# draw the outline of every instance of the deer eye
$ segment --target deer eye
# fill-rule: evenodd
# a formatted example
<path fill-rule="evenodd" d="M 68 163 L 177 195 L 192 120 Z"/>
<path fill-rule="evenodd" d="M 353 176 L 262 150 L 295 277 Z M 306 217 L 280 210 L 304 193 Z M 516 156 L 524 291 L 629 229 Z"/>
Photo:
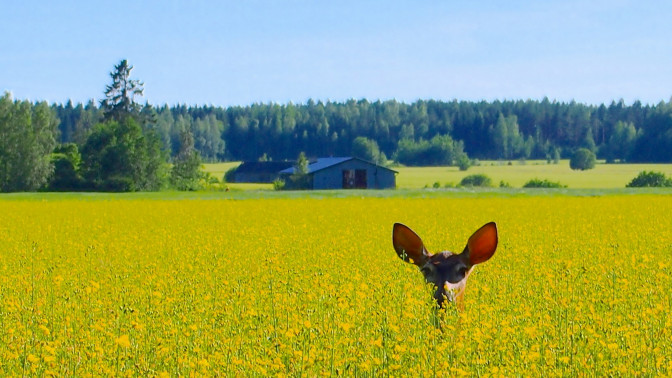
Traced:
<path fill-rule="evenodd" d="M 421 273 L 425 276 L 428 276 L 432 274 L 432 270 L 431 268 L 427 266 L 423 266 L 421 269 Z"/>

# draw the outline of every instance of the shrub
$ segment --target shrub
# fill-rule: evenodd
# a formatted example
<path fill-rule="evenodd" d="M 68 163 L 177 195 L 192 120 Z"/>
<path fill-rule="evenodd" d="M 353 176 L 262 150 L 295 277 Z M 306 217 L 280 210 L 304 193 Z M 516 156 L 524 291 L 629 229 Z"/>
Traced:
<path fill-rule="evenodd" d="M 626 185 L 626 187 L 672 187 L 672 178 L 666 177 L 666 175 L 660 172 L 646 171 L 641 171 L 631 182 Z"/>
<path fill-rule="evenodd" d="M 273 184 L 273 189 L 277 191 L 279 190 L 283 190 L 285 187 L 285 181 L 281 179 L 277 178 L 279 179 L 275 179 L 272 184 Z"/>
<path fill-rule="evenodd" d="M 492 182 L 491 178 L 484 174 L 474 174 L 470 175 L 464 177 L 460 182 L 460 186 L 484 187 L 492 187 Z"/>
<path fill-rule="evenodd" d="M 585 148 L 579 148 L 573 155 L 570 160 L 570 168 L 574 170 L 585 170 L 594 168 L 596 160 L 596 156 L 592 151 Z"/>
<path fill-rule="evenodd" d="M 530 180 L 522 186 L 524 187 L 522 188 L 564 188 L 568 186 L 564 185 L 563 185 L 558 182 L 553 182 L 546 179 L 543 179 L 543 180 L 535 178 L 535 179 Z"/>
<path fill-rule="evenodd" d="M 466 154 L 461 154 L 457 160 L 457 164 L 459 168 L 460 171 L 464 171 L 468 170 L 472 163 Z"/>
<path fill-rule="evenodd" d="M 113 176 L 104 181 L 100 189 L 101 190 L 107 192 L 127 192 L 136 191 L 135 183 L 130 177 L 120 176 Z"/>

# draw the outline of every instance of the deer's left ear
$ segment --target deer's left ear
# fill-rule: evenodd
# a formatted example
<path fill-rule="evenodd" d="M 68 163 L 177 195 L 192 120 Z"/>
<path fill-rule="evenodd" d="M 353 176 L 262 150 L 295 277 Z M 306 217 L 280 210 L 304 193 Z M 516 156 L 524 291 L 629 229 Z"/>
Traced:
<path fill-rule="evenodd" d="M 420 237 L 408 227 L 399 223 L 395 223 L 393 227 L 393 245 L 396 252 L 401 259 L 407 262 L 411 262 L 419 267 L 423 266 L 431 255 L 426 249 Z"/>
<path fill-rule="evenodd" d="M 468 241 L 463 254 L 466 254 L 468 261 L 468 265 L 472 266 L 489 260 L 495 253 L 498 243 L 498 237 L 497 228 L 495 222 L 490 222 L 480 228 L 472 234 Z"/>

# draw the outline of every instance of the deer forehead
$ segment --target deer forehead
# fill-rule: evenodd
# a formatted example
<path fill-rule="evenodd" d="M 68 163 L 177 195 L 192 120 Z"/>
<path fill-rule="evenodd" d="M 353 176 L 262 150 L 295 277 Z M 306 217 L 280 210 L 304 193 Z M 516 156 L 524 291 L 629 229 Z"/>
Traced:
<path fill-rule="evenodd" d="M 448 251 L 442 251 L 431 256 L 427 263 L 436 266 L 447 266 L 456 264 L 460 262 L 460 258 L 452 252 Z"/>

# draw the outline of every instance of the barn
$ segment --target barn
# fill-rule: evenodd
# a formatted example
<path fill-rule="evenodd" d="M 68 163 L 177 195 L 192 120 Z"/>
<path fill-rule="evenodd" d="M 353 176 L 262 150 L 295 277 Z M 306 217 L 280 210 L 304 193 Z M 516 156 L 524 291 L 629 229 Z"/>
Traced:
<path fill-rule="evenodd" d="M 358 158 L 350 157 L 331 157 L 329 158 L 319 158 L 308 165 L 309 189 L 321 190 L 322 189 L 392 189 L 396 187 L 396 176 L 397 172 L 388 168 Z M 281 171 L 279 176 L 287 182 L 290 182 L 286 179 L 294 173 L 295 168 L 291 167 Z"/>
<path fill-rule="evenodd" d="M 251 162 L 247 161 L 240 164 L 235 170 L 232 177 L 232 182 L 241 183 L 270 183 L 279 177 L 279 172 L 292 166 L 295 163 L 290 161 L 272 162 Z"/>

